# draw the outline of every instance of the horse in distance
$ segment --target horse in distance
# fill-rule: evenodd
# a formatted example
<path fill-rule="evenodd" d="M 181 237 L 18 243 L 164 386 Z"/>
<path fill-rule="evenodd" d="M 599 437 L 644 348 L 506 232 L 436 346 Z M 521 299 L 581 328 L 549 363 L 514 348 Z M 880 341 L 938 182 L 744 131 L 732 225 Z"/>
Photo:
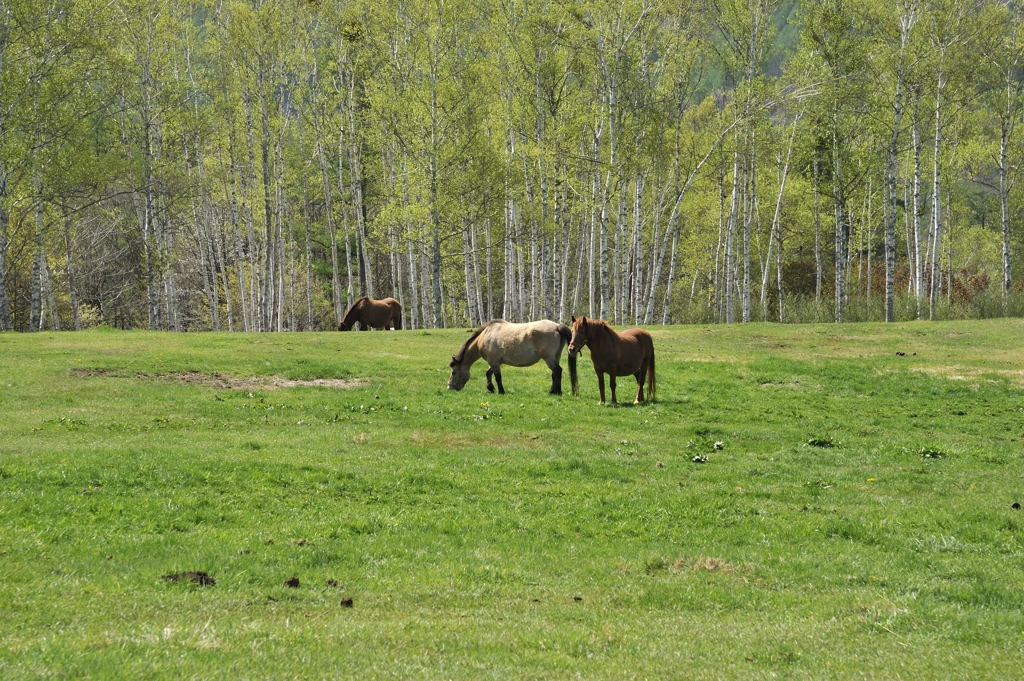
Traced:
<path fill-rule="evenodd" d="M 480 358 L 489 364 L 486 374 L 488 392 L 495 392 L 491 377 L 496 381 L 499 394 L 505 394 L 501 371 L 501 364 L 525 368 L 543 360 L 552 372 L 552 382 L 550 394 L 562 395 L 562 369 L 559 362 L 562 350 L 571 340 L 572 333 L 568 326 L 548 320 L 525 323 L 511 323 L 501 319 L 488 322 L 473 332 L 453 357 L 449 365 L 452 371 L 448 384 L 449 390 L 461 390 L 470 379 L 470 368 Z M 569 356 L 569 366 L 571 383 L 574 395 L 578 389 L 578 382 L 575 356 Z"/>
<path fill-rule="evenodd" d="M 644 388 L 645 378 L 649 386 L 649 398 L 653 402 L 656 398 L 655 364 L 653 339 L 647 331 L 637 328 L 628 329 L 618 334 L 604 321 L 582 317 L 573 317 L 572 337 L 569 346 L 570 359 L 585 346 L 589 347 L 594 369 L 598 378 L 601 405 L 605 403 L 605 390 L 604 373 L 609 374 L 612 404 L 617 404 L 616 393 L 616 377 L 632 375 L 637 381 L 638 389 L 634 404 L 645 401 Z"/>
<path fill-rule="evenodd" d="M 400 330 L 402 329 L 402 307 L 398 300 L 390 297 L 380 300 L 374 300 L 364 296 L 360 298 L 351 306 L 338 326 L 338 331 L 351 331 L 357 321 L 360 326 L 360 330 L 366 331 L 372 328 L 381 330 L 390 328 Z"/>

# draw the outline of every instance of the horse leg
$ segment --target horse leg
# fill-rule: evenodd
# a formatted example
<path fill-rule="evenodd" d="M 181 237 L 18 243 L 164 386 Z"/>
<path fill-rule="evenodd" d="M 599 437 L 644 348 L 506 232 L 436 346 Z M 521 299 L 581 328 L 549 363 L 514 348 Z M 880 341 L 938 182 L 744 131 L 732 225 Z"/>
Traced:
<path fill-rule="evenodd" d="M 504 395 L 505 393 L 503 386 L 500 368 L 500 366 L 494 369 L 494 376 L 496 380 L 498 389 L 498 395 Z"/>
<path fill-rule="evenodd" d="M 486 372 L 487 386 L 487 391 L 490 393 L 494 393 L 494 386 L 492 380 L 493 370 L 489 367 Z"/>
<path fill-rule="evenodd" d="M 646 369 L 646 366 L 642 366 L 640 371 L 636 374 L 634 374 L 638 384 L 638 392 L 634 404 L 638 404 L 644 401 L 644 385 Z"/>
<path fill-rule="evenodd" d="M 556 362 L 553 367 L 549 362 L 549 367 L 552 372 L 552 386 L 549 394 L 558 395 L 562 394 L 561 382 L 562 374 L 562 369 L 558 363 Z"/>
<path fill-rule="evenodd" d="M 616 391 L 616 377 L 613 373 L 609 375 L 609 380 L 611 391 L 612 398 L 611 403 L 613 404 L 617 404 Z"/>
<path fill-rule="evenodd" d="M 600 400 L 599 404 L 605 404 L 605 385 L 604 376 L 602 372 L 597 372 L 597 375 L 599 384 Z"/>

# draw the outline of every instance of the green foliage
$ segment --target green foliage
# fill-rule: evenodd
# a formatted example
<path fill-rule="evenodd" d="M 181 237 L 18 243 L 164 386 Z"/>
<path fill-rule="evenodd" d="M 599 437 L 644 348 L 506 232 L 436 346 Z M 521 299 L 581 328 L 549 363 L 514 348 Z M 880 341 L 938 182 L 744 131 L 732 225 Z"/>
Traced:
<path fill-rule="evenodd" d="M 14 328 L 71 328 L 98 321 L 122 327 L 261 330 L 326 328 L 359 295 L 398 296 L 406 305 L 406 325 L 478 325 L 487 314 L 515 319 L 601 313 L 617 324 L 726 320 L 731 276 L 751 304 L 751 318 L 794 320 L 817 318 L 876 319 L 876 266 L 885 262 L 883 223 L 889 150 L 896 149 L 895 269 L 914 270 L 916 240 L 927 240 L 936 167 L 944 179 L 941 238 L 920 255 L 935 260 L 940 299 L 929 314 L 993 308 L 968 301 L 992 289 L 1010 310 L 1013 281 L 1020 281 L 1019 173 L 1022 52 L 1019 9 L 996 0 L 931 2 L 731 0 L 668 3 L 315 0 L 301 2 L 14 0 L 0 28 L 0 325 L 6 298 Z M 833 301 L 806 306 L 811 265 Z M 923 167 L 915 236 L 912 191 L 915 159 Z"/>

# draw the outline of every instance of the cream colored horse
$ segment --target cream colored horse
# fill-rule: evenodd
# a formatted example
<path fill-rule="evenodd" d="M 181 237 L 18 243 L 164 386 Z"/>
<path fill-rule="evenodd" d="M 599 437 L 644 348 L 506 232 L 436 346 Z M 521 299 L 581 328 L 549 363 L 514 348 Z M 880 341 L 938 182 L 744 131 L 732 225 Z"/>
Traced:
<path fill-rule="evenodd" d="M 499 394 L 505 394 L 500 368 L 502 364 L 520 367 L 530 366 L 543 359 L 552 372 L 552 385 L 550 393 L 560 395 L 562 370 L 559 363 L 562 350 L 571 339 L 571 329 L 565 325 L 546 320 L 520 324 L 499 320 L 492 320 L 476 330 L 453 357 L 449 365 L 452 371 L 447 387 L 452 390 L 461 390 L 470 378 L 470 368 L 479 359 L 484 359 L 489 365 L 486 375 L 488 392 L 494 392 L 492 375 L 496 381 Z M 573 393 L 577 393 L 578 385 L 575 355 L 568 358 Z"/>

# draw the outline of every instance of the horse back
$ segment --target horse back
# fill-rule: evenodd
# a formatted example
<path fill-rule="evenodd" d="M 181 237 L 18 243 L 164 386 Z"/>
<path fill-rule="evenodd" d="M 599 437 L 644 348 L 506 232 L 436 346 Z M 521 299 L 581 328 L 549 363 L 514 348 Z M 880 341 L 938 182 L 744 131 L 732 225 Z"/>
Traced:
<path fill-rule="evenodd" d="M 502 363 L 514 366 L 529 366 L 541 359 L 556 362 L 563 346 L 563 336 L 556 323 L 549 320 L 524 323 L 512 323 L 501 320 L 494 320 L 486 325 L 478 341 L 478 345 L 485 360 L 493 363 Z"/>
<path fill-rule="evenodd" d="M 643 329 L 637 328 L 631 328 L 625 330 L 619 334 L 620 338 L 631 340 L 645 349 L 653 349 L 653 339 L 649 332 Z"/>
<path fill-rule="evenodd" d="M 608 373 L 621 376 L 634 374 L 642 369 L 646 360 L 653 355 L 653 339 L 647 331 L 639 328 L 630 328 L 616 334 L 609 326 L 609 332 L 616 335 L 611 346 L 615 348 L 606 356 L 600 359 L 596 358 L 592 349 L 592 357 L 595 361 L 595 367 L 600 364 Z"/>
<path fill-rule="evenodd" d="M 390 298 L 379 300 L 364 298 L 361 303 L 360 312 L 362 312 L 360 322 L 374 328 L 385 328 L 391 320 L 397 308 L 397 313 L 400 317 L 401 309 L 397 300 Z"/>

